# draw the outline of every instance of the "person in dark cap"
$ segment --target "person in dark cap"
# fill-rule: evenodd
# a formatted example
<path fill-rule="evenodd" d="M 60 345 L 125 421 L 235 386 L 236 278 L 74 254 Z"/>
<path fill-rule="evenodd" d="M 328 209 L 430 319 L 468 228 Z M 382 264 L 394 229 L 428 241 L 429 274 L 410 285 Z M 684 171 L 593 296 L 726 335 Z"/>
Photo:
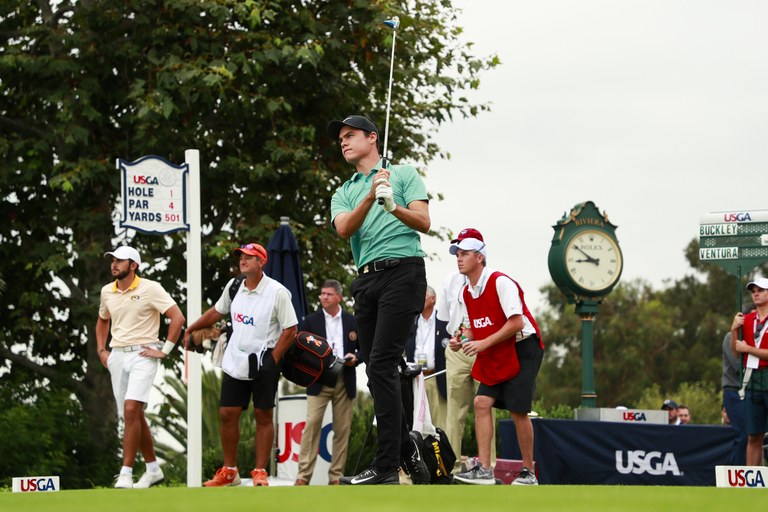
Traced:
<path fill-rule="evenodd" d="M 415 167 L 394 164 L 384 169 L 379 149 L 379 133 L 375 124 L 363 116 L 351 115 L 340 121 L 331 121 L 328 126 L 328 137 L 338 141 L 344 160 L 355 167 L 355 174 L 335 191 L 331 201 L 332 223 L 338 234 L 350 242 L 353 258 L 359 274 L 352 284 L 350 290 L 354 298 L 361 356 L 366 368 L 377 424 L 377 451 L 371 466 L 359 474 L 341 478 L 341 485 L 399 484 L 398 467 L 402 465 L 416 484 L 429 483 L 429 476 L 420 452 L 421 438 L 418 432 L 408 432 L 402 401 L 398 369 L 411 326 L 423 307 L 426 290 L 426 275 L 419 233 L 426 233 L 430 227 L 427 190 Z"/>
<path fill-rule="evenodd" d="M 665 399 L 660 409 L 668 411 L 668 423 L 671 425 L 680 425 L 681 423 L 677 415 L 677 410 L 678 406 L 676 402 L 670 399 Z"/>
<path fill-rule="evenodd" d="M 195 331 L 209 327 L 227 315 L 231 316 L 232 332 L 224 352 L 221 366 L 223 372 L 219 408 L 221 424 L 221 440 L 224 464 L 204 486 L 209 487 L 236 486 L 241 483 L 237 462 L 237 450 L 240 438 L 239 424 L 242 413 L 253 402 L 256 425 L 255 448 L 255 467 L 250 473 L 254 486 L 269 486 L 266 468 L 270 457 L 274 435 L 273 414 L 282 358 L 296 336 L 298 323 L 290 292 L 280 283 L 266 275 L 263 271 L 268 259 L 267 251 L 258 243 L 246 243 L 233 251 L 239 258 L 239 269 L 242 275 L 238 286 L 234 279 L 230 279 L 215 305 L 209 309 L 185 330 L 185 341 Z M 230 290 L 234 283 L 237 291 L 231 297 Z"/>

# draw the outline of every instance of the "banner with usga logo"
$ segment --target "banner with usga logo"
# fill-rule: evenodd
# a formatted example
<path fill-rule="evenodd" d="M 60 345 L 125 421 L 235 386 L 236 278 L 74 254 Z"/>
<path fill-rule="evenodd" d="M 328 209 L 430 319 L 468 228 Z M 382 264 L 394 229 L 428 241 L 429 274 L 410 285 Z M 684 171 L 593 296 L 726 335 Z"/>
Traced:
<path fill-rule="evenodd" d="M 706 425 L 684 425 L 680 426 L 653 424 L 635 421 L 584 421 L 543 419 L 533 420 L 535 444 L 534 457 L 538 470 L 538 480 L 542 484 L 583 485 L 648 485 L 715 486 L 714 467 L 727 464 L 732 454 L 736 431 L 729 427 Z M 520 459 L 513 420 L 499 420 L 499 433 L 501 440 L 500 459 Z M 758 476 L 744 473 L 741 477 L 733 475 L 732 480 L 739 478 L 757 484 Z"/>
<path fill-rule="evenodd" d="M 41 492 L 60 491 L 60 480 L 59 476 L 32 476 L 30 477 L 14 477 L 12 480 L 12 492 Z"/>
<path fill-rule="evenodd" d="M 716 466 L 715 471 L 717 487 L 739 488 L 754 488 L 765 489 L 768 478 L 768 468 L 761 466 Z"/>

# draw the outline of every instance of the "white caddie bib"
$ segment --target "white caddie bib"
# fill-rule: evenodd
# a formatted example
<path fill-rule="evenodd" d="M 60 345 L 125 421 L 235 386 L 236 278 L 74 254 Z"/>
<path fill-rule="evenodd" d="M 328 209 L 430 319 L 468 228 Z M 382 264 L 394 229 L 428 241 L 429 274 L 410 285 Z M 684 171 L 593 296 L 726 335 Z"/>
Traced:
<path fill-rule="evenodd" d="M 265 351 L 276 344 L 276 340 L 267 339 L 271 319 L 274 309 L 276 298 L 280 285 L 270 280 L 267 287 L 260 293 L 244 293 L 240 289 L 231 303 L 230 313 L 233 329 L 233 333 L 225 351 L 222 363 L 222 370 L 235 379 L 249 380 L 249 354 L 258 354 L 260 362 Z"/>

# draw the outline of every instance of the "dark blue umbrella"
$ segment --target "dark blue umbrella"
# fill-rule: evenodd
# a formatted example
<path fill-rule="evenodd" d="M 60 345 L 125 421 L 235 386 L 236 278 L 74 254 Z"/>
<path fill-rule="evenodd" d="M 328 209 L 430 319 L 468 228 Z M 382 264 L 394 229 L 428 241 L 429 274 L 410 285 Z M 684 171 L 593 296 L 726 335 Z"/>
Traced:
<path fill-rule="evenodd" d="M 268 260 L 263 271 L 270 277 L 281 283 L 290 291 L 294 308 L 299 322 L 307 315 L 307 305 L 306 294 L 300 260 L 298 245 L 289 225 L 288 217 L 281 217 L 281 224 L 271 238 L 266 248 L 268 255 Z"/>

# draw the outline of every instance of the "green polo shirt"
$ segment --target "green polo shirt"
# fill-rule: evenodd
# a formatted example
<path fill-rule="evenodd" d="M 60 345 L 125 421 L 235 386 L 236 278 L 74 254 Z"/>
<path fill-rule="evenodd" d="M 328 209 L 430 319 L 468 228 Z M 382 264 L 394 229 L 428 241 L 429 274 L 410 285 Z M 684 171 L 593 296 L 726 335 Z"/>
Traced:
<path fill-rule="evenodd" d="M 425 255 L 421 248 L 419 233 L 403 223 L 392 214 L 386 212 L 379 204 L 374 204 L 360 228 L 349 240 L 355 263 L 358 268 L 369 262 L 387 258 L 424 257 Z M 421 177 L 414 167 L 406 165 L 390 165 L 390 183 L 393 189 L 393 196 L 396 204 L 406 208 L 411 201 L 428 200 L 426 188 Z M 334 221 L 338 214 L 353 211 L 369 192 L 381 161 L 376 167 L 367 177 L 358 172 L 342 185 L 334 194 L 331 201 L 331 214 Z"/>

